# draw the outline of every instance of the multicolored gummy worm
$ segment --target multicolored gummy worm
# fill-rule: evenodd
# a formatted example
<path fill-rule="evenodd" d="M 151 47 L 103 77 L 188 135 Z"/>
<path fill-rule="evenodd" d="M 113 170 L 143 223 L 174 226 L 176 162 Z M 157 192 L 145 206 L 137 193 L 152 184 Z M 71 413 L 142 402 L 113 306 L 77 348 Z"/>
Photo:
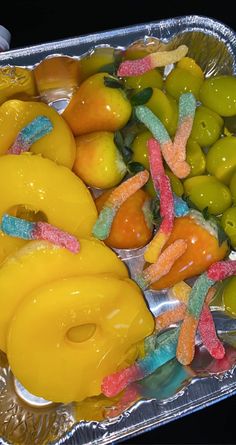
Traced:
<path fill-rule="evenodd" d="M 143 271 L 141 275 L 135 277 L 135 280 L 138 284 L 143 290 L 147 289 L 152 283 L 158 280 L 169 272 L 176 260 L 183 255 L 187 248 L 187 242 L 181 239 L 178 239 L 167 247 L 160 255 L 155 263 L 150 265 Z"/>
<path fill-rule="evenodd" d="M 149 178 L 149 174 L 147 170 L 139 172 L 135 175 L 122 183 L 112 191 L 104 205 L 94 226 L 92 232 L 95 237 L 101 240 L 105 239 L 109 236 L 113 221 L 117 212 L 122 204 L 132 195 L 141 188 L 145 185 Z"/>
<path fill-rule="evenodd" d="M 178 124 L 176 133 L 174 138 L 172 152 L 174 152 L 175 160 L 175 168 L 176 176 L 181 177 L 186 177 L 190 173 L 191 169 L 190 165 L 186 161 L 186 145 L 192 130 L 193 123 L 196 109 L 196 99 L 192 93 L 185 93 L 180 96 L 179 101 L 179 107 Z M 167 151 L 165 155 L 163 151 L 163 156 L 167 159 L 169 155 L 170 162 L 173 162 L 172 157 L 173 155 L 168 152 L 169 147 L 167 147 Z"/>
<path fill-rule="evenodd" d="M 190 364 L 194 357 L 195 345 L 195 337 L 201 315 L 202 314 L 202 324 L 206 323 L 207 318 L 211 317 L 204 307 L 203 315 L 202 312 L 208 290 L 213 286 L 213 284 L 236 274 L 236 261 L 228 260 L 217 262 L 210 266 L 207 272 L 201 275 L 195 282 L 190 294 L 186 313 L 180 329 L 177 351 L 177 360 L 184 365 Z M 201 328 L 200 332 L 204 339 L 206 335 Z M 211 350 L 214 348 L 214 344 L 210 345 Z"/>
<path fill-rule="evenodd" d="M 129 385 L 150 375 L 163 365 L 175 357 L 178 338 L 179 332 L 179 328 L 175 328 L 168 332 L 168 335 L 164 335 L 162 341 L 157 342 L 156 348 L 150 351 L 144 358 L 139 360 L 134 364 L 122 370 L 108 376 L 104 378 L 101 387 L 102 393 L 108 397 L 112 397 L 116 395 Z"/>
<path fill-rule="evenodd" d="M 159 67 L 163 67 L 167 65 L 175 63 L 185 57 L 188 51 L 188 47 L 185 45 L 180 45 L 179 47 L 173 50 L 165 51 L 158 51 L 154 53 L 148 55 L 143 58 L 136 60 L 128 60 L 121 63 L 118 70 L 117 75 L 120 77 L 126 77 L 139 76 L 155 68 Z"/>
<path fill-rule="evenodd" d="M 215 289 L 211 287 L 208 292 L 205 301 L 201 314 L 198 325 L 198 330 L 203 344 L 206 348 L 212 357 L 216 359 L 223 359 L 225 352 L 223 345 L 217 336 L 213 318 L 210 310 L 208 307 L 208 305 L 212 299 L 215 293 Z M 179 300 L 180 304 L 174 309 L 166 311 L 159 315 L 156 319 L 156 330 L 159 331 L 166 328 L 170 325 L 179 322 L 183 320 L 185 316 L 190 293 L 192 288 L 184 282 L 180 282 L 172 288 L 169 294 L 170 297 Z"/>
<path fill-rule="evenodd" d="M 6 214 L 4 214 L 1 222 L 0 229 L 4 233 L 10 236 L 19 238 L 27 240 L 44 240 L 48 241 L 53 244 L 63 247 L 76 254 L 79 251 L 80 247 L 78 240 L 73 236 L 68 233 L 63 231 L 52 225 L 45 222 L 32 222 L 19 218 Z"/>
<path fill-rule="evenodd" d="M 154 372 L 160 367 L 176 356 L 177 347 L 179 340 L 181 327 L 172 329 L 159 334 L 158 328 L 163 329 L 167 327 L 167 320 L 169 324 L 182 320 L 186 312 L 186 304 L 192 304 L 190 298 L 192 291 L 190 286 L 182 282 L 173 287 L 173 296 L 178 298 L 178 294 L 182 303 L 174 315 L 174 311 L 168 311 L 168 315 L 164 316 L 165 312 L 156 318 L 156 325 L 157 329 L 155 333 L 145 339 L 145 357 L 139 360 L 134 364 L 122 370 L 104 378 L 102 384 L 102 392 L 108 397 L 112 397 L 116 395 L 132 383 L 141 380 Z M 212 356 L 217 359 L 223 359 L 225 351 L 223 346 L 216 334 L 214 322 L 210 311 L 207 305 L 211 301 L 213 292 L 211 292 L 211 287 L 207 293 L 208 285 L 211 285 L 213 280 L 209 281 L 205 288 L 204 292 L 207 292 L 206 302 L 201 313 L 199 323 L 199 332 L 206 347 Z M 223 264 L 224 273 L 220 263 L 216 263 L 212 269 L 215 277 L 221 270 L 221 276 L 226 277 L 233 273 L 236 273 L 236 265 Z M 203 290 L 203 286 L 201 281 L 201 290 Z M 160 327 L 159 322 L 164 322 Z M 205 338 L 210 336 L 212 338 Z"/>
<path fill-rule="evenodd" d="M 223 345 L 217 336 L 214 321 L 211 312 L 206 303 L 204 304 L 199 321 L 198 327 L 198 331 L 200 335 L 203 344 L 208 351 L 212 357 L 218 360 L 223 358 L 225 354 L 225 350 Z"/>
<path fill-rule="evenodd" d="M 138 119 L 148 128 L 155 138 L 160 144 L 163 157 L 171 170 L 178 178 L 185 178 L 190 172 L 190 167 L 186 160 L 186 143 L 191 132 L 196 106 L 196 101 L 192 93 L 185 93 L 180 96 L 179 103 L 179 115 L 178 126 L 175 137 L 173 142 L 164 126 L 157 116 L 147 107 L 144 105 L 137 106 L 135 109 L 135 113 Z"/>
<path fill-rule="evenodd" d="M 160 143 L 154 139 L 150 139 L 147 144 L 148 148 L 148 155 L 150 167 L 150 170 L 154 186 L 159 196 L 160 204 L 160 214 L 162 221 L 158 231 L 146 248 L 144 255 L 145 260 L 150 263 L 155 263 L 157 260 L 164 246 L 168 240 L 173 229 L 174 221 L 174 202 L 169 177 L 165 174 L 160 147 Z"/>
<path fill-rule="evenodd" d="M 12 146 L 8 149 L 8 153 L 17 155 L 23 153 L 21 152 L 26 152 L 30 149 L 31 145 L 44 136 L 48 134 L 53 130 L 53 126 L 49 118 L 45 116 L 41 115 L 38 116 L 23 128 L 17 136 Z"/>

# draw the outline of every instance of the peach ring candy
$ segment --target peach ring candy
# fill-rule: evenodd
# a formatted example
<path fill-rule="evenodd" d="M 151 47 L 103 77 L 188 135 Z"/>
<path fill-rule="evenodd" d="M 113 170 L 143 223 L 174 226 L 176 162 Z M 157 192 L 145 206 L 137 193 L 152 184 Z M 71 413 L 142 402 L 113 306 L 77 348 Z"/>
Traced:
<path fill-rule="evenodd" d="M 0 203 L 0 220 L 5 213 L 13 214 L 8 210 L 16 209 L 19 205 L 36 212 L 40 211 L 44 214 L 46 222 L 55 226 L 77 237 L 85 237 L 91 235 L 91 231 L 97 217 L 97 212 L 96 207 L 89 191 L 80 179 L 66 167 L 60 166 L 50 160 L 37 155 L 33 155 L 29 153 L 24 153 L 19 156 L 13 155 L 8 155 L 0 157 L 0 186 L 3 191 Z"/>
<path fill-rule="evenodd" d="M 2 218 L 2 221 L 0 225 L 0 229 L 5 233 L 10 236 L 21 238 L 27 240 L 45 240 L 50 242 L 61 247 L 65 247 L 72 252 L 77 253 L 79 249 L 79 243 L 77 239 L 73 236 L 47 223 L 43 222 L 33 222 L 5 214 Z"/>
<path fill-rule="evenodd" d="M 10 321 L 13 316 L 16 309 L 25 296 L 40 286 L 57 280 L 75 276 L 90 275 L 111 274 L 122 279 L 128 278 L 128 272 L 123 262 L 119 259 L 115 253 L 101 242 L 95 239 L 87 240 L 82 238 L 80 241 L 80 250 L 76 255 L 67 250 L 44 241 L 32 241 L 21 248 L 15 253 L 7 257 L 0 267 L 0 302 L 2 309 L 0 312 L 0 349 L 6 353 L 6 337 Z"/>
<path fill-rule="evenodd" d="M 146 72 L 158 67 L 163 67 L 167 65 L 175 63 L 185 57 L 188 51 L 188 47 L 185 45 L 180 45 L 179 47 L 173 50 L 167 51 L 159 51 L 148 55 L 143 58 L 135 60 L 129 60 L 122 62 L 118 70 L 117 76 L 121 77 L 125 77 L 140 76 Z"/>
<path fill-rule="evenodd" d="M 51 132 L 53 128 L 51 121 L 47 117 L 43 116 L 38 116 L 29 123 L 29 124 L 24 127 L 17 136 L 15 141 L 12 146 L 8 149 L 8 153 L 17 154 L 30 150 L 31 145 L 44 136 Z"/>
<path fill-rule="evenodd" d="M 157 232 L 154 237 L 148 245 L 144 253 L 144 257 L 147 262 L 154 263 L 158 258 L 165 244 L 168 240 L 173 229 L 174 221 L 174 201 L 169 178 L 165 173 L 164 167 L 163 165 L 161 151 L 159 142 L 154 139 L 150 139 L 148 142 L 148 155 L 151 174 L 155 189 L 157 188 L 160 202 L 160 214 L 162 221 L 158 231 Z"/>
<path fill-rule="evenodd" d="M 109 236 L 113 220 L 117 212 L 120 207 L 128 198 L 145 185 L 149 178 L 149 174 L 147 170 L 145 170 L 138 173 L 121 184 L 112 191 L 104 205 L 95 224 L 93 228 L 93 235 L 97 238 L 101 240 L 105 239 Z"/>
<path fill-rule="evenodd" d="M 49 132 L 39 139 L 33 142 L 30 148 L 30 151 L 36 154 L 41 154 L 45 157 L 50 159 L 59 164 L 67 167 L 71 169 L 75 161 L 76 149 L 75 141 L 72 133 L 66 122 L 64 120 L 53 108 L 41 102 L 30 102 L 18 100 L 8 100 L 0 106 L 0 154 L 6 154 L 13 145 L 20 133 L 35 119 L 41 116 L 50 120 L 52 128 L 50 132 Z"/>
<path fill-rule="evenodd" d="M 12 372 L 25 388 L 32 393 L 51 401 L 67 403 L 81 400 L 101 393 L 101 385 L 105 376 L 117 371 L 117 358 L 125 359 L 128 351 L 153 332 L 154 320 L 146 305 L 141 292 L 138 287 L 129 279 L 122 280 L 112 275 L 97 276 L 93 275 L 74 277 L 52 282 L 36 289 L 26 296 L 15 312 L 10 324 L 7 345 L 7 355 Z M 30 360 L 29 367 L 25 364 Z"/>

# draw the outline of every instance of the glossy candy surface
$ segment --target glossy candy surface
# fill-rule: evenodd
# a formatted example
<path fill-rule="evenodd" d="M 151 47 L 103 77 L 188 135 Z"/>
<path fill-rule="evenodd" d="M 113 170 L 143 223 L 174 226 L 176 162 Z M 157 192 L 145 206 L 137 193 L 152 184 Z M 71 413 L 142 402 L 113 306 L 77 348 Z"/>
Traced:
<path fill-rule="evenodd" d="M 229 238 L 233 248 L 235 249 L 236 247 L 236 207 L 230 207 L 224 212 L 221 218 L 221 224 L 222 226 Z"/>
<path fill-rule="evenodd" d="M 180 67 L 175 67 L 166 78 L 165 86 L 168 93 L 172 96 L 177 99 L 179 98 L 181 94 L 189 92 L 194 94 L 195 97 L 198 98 L 200 88 L 203 82 L 202 78 L 193 74 L 191 71 Z"/>
<path fill-rule="evenodd" d="M 236 77 L 232 76 L 224 75 L 206 79 L 205 80 L 201 87 L 199 95 L 200 99 L 203 104 L 222 116 L 232 116 L 236 115 Z"/>
<path fill-rule="evenodd" d="M 106 189 L 114 186 L 120 183 L 124 176 L 127 170 L 120 153 L 114 142 L 114 133 L 102 131 L 85 134 L 85 135 L 77 136 L 75 140 L 76 142 L 76 157 L 73 170 L 87 185 L 97 188 Z"/>
<path fill-rule="evenodd" d="M 116 369 L 117 357 L 122 358 L 130 348 L 152 332 L 154 324 L 153 317 L 147 309 L 140 290 L 130 279 L 123 280 L 109 275 L 98 276 L 92 275 L 56 281 L 36 289 L 24 299 L 16 311 L 9 330 L 7 346 L 8 356 L 11 368 L 16 377 L 33 393 L 46 399 L 65 403 L 82 400 L 86 397 L 100 394 L 102 379 L 108 374 Z M 71 328 L 77 329 L 77 337 L 67 338 Z M 24 363 L 30 357 L 31 367 L 25 367 Z"/>
<path fill-rule="evenodd" d="M 104 77 L 109 79 L 109 75 L 106 73 L 98 73 L 90 77 L 83 82 L 78 90 L 74 95 L 62 115 L 70 127 L 75 136 L 97 131 L 116 131 L 123 127 L 129 120 L 131 113 L 131 106 L 125 94 L 121 89 L 111 88 L 105 85 L 104 81 Z"/>
<path fill-rule="evenodd" d="M 0 217 L 10 209 L 16 209 L 19 205 L 35 212 L 42 211 L 46 219 L 46 221 L 76 236 L 89 236 L 97 216 L 96 208 L 90 193 L 81 180 L 66 167 L 58 165 L 52 161 L 44 158 L 38 155 L 33 155 L 27 153 L 20 155 L 9 155 L 0 157 L 0 187 L 6 191 L 2 196 L 0 206 Z M 17 246 L 19 245 L 18 239 L 13 239 Z M 10 241 L 12 251 L 13 250 L 12 241 Z"/>
<path fill-rule="evenodd" d="M 151 212 L 150 207 L 150 197 L 144 190 L 139 190 L 135 193 L 124 202 L 118 211 L 113 221 L 111 231 L 108 237 L 104 241 L 108 246 L 121 249 L 137 248 L 146 245 L 151 238 L 153 229 Z M 98 212 L 101 210 L 107 199 L 110 194 L 110 190 L 97 197 L 96 202 Z"/>
<path fill-rule="evenodd" d="M 148 87 L 157 88 L 162 88 L 163 84 L 163 79 L 161 73 L 156 69 L 154 69 L 147 72 L 140 76 L 131 77 L 127 77 L 125 80 L 125 85 L 129 87 L 130 88 L 137 90 L 141 90 Z"/>
<path fill-rule="evenodd" d="M 167 246 L 174 242 L 175 240 L 183 238 L 187 242 L 188 246 L 186 252 L 177 260 L 168 274 L 152 285 L 152 289 L 159 289 L 168 288 L 180 281 L 197 275 L 205 271 L 209 265 L 219 260 L 224 258 L 228 251 L 227 243 L 225 241 L 220 247 L 216 237 L 207 230 L 204 226 L 204 219 L 198 215 L 200 214 L 193 212 L 189 215 L 175 219 L 174 228 L 167 243 Z"/>
<path fill-rule="evenodd" d="M 209 212 L 214 215 L 219 215 L 225 211 L 231 204 L 232 200 L 230 191 L 228 187 L 222 183 L 215 177 L 210 175 L 208 176 L 200 175 L 202 176 L 196 176 L 185 180 L 184 183 L 185 194 L 189 197 L 192 202 L 199 210 L 203 210 L 207 207 Z"/>
<path fill-rule="evenodd" d="M 216 176 L 220 181 L 228 185 L 233 175 L 236 170 L 236 136 L 228 136 L 220 139 L 210 148 L 206 158 L 207 165 L 206 166 L 209 173 Z"/>
<path fill-rule="evenodd" d="M 5 309 L 0 313 L 0 349 L 6 352 L 6 339 L 8 327 L 16 309 L 25 296 L 33 290 L 41 285 L 56 280 L 74 276 L 87 275 L 92 273 L 96 275 L 106 273 L 114 274 L 119 277 L 124 278 L 128 278 L 128 273 L 125 266 L 116 256 L 113 252 L 97 240 L 82 240 L 80 252 L 75 255 L 65 249 L 57 247 L 44 241 L 32 241 L 17 252 L 9 256 L 0 269 L 1 306 Z"/>
<path fill-rule="evenodd" d="M 71 130 L 59 114 L 51 107 L 41 102 L 26 102 L 18 100 L 9 100 L 0 106 L 0 154 L 5 154 L 12 145 L 20 131 L 35 118 L 39 116 L 45 116 L 51 121 L 53 128 L 51 132 L 37 141 L 31 146 L 30 151 L 36 154 L 41 154 L 45 157 L 50 159 L 59 164 L 64 165 L 71 169 L 75 158 L 75 142 Z"/>
<path fill-rule="evenodd" d="M 223 119 L 216 113 L 208 108 L 203 106 L 199 106 L 196 111 L 194 119 L 193 126 L 191 134 L 191 139 L 197 141 L 201 147 L 209 146 L 216 142 L 218 138 L 219 138 L 223 128 Z"/>

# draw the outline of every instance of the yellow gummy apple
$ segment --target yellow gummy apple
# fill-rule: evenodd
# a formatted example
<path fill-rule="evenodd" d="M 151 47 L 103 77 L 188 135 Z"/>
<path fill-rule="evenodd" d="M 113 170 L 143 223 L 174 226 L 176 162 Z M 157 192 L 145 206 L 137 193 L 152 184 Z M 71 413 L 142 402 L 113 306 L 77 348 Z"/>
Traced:
<path fill-rule="evenodd" d="M 99 131 L 110 131 L 112 132 L 121 129 L 128 121 L 131 115 L 132 108 L 123 90 L 119 88 L 112 88 L 105 85 L 104 78 L 112 79 L 108 73 L 97 73 L 85 80 L 80 86 L 77 92 L 72 96 L 71 100 L 62 115 L 72 130 L 75 135 L 79 135 Z"/>
<path fill-rule="evenodd" d="M 0 106 L 0 154 L 4 154 L 11 147 L 20 131 L 36 117 L 42 115 L 50 119 L 54 129 L 48 134 L 37 141 L 31 146 L 30 151 L 36 154 L 42 154 L 43 156 L 71 169 L 75 158 L 75 143 L 73 135 L 69 127 L 59 114 L 51 107 L 43 103 L 37 102 L 26 102 L 18 100 L 9 100 Z"/>
<path fill-rule="evenodd" d="M 120 153 L 114 142 L 114 133 L 102 131 L 79 136 L 76 137 L 76 157 L 73 170 L 84 182 L 90 186 L 103 189 L 112 187 L 120 183 L 127 170 Z"/>
<path fill-rule="evenodd" d="M 29 292 L 42 285 L 61 278 L 91 274 L 112 273 L 119 277 L 128 278 L 128 272 L 123 262 L 119 260 L 115 253 L 101 242 L 93 239 L 89 240 L 84 239 L 80 239 L 80 251 L 76 254 L 72 253 L 67 250 L 43 241 L 32 241 L 7 258 L 0 268 L 0 302 L 2 309 L 0 312 L 0 349 L 6 353 L 6 335 L 10 321 L 14 314 L 14 312 L 21 301 Z"/>

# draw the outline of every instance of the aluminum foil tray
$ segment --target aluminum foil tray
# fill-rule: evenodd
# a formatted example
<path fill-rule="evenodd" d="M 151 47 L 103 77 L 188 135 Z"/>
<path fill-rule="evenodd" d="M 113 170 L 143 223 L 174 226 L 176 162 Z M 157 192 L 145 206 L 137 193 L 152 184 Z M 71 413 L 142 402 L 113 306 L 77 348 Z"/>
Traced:
<path fill-rule="evenodd" d="M 225 343 L 226 351 L 226 359 L 217 363 L 209 356 L 199 343 L 197 353 L 191 368 L 187 372 L 174 360 L 150 377 L 142 382 L 142 399 L 119 415 L 100 422 L 94 421 L 76 421 L 74 407 L 49 403 L 29 394 L 13 378 L 4 355 L 0 355 L 0 444 L 9 445 L 49 445 L 86 445 L 94 443 L 101 445 L 119 441 L 176 419 L 228 397 L 236 393 L 236 319 L 228 318 L 217 305 L 213 310 L 217 329 Z M 236 73 L 236 34 L 225 25 L 209 18 L 196 16 L 187 16 L 119 29 L 15 50 L 0 54 L 0 65 L 14 65 L 31 67 L 49 55 L 56 54 L 79 57 L 99 45 L 109 45 L 113 47 L 126 47 L 137 40 L 155 38 L 170 46 L 176 46 L 181 43 L 186 43 L 189 48 L 189 55 L 195 58 L 204 70 L 206 75 Z M 164 307 L 173 306 L 176 302 L 168 300 L 168 293 L 159 293 L 157 301 L 155 292 L 148 291 L 146 297 L 151 309 L 155 315 L 162 311 Z M 131 274 L 141 266 L 142 250 L 137 251 L 122 251 L 116 252 L 122 257 L 129 267 Z"/>

